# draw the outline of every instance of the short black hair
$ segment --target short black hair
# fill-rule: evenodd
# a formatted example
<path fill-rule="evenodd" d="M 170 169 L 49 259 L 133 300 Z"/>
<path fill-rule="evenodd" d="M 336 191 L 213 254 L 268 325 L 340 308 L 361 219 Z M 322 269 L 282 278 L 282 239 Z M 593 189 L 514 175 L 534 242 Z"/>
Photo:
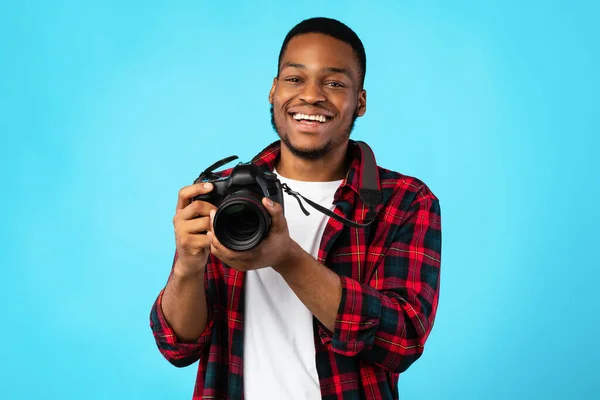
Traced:
<path fill-rule="evenodd" d="M 290 30 L 284 40 L 279 54 L 278 63 L 278 77 L 282 58 L 290 40 L 295 37 L 303 34 L 316 33 L 330 36 L 349 44 L 352 48 L 357 59 L 359 70 L 359 75 L 360 87 L 363 88 L 366 71 L 366 53 L 362 42 L 358 36 L 353 30 L 343 23 L 335 19 L 322 17 L 317 17 L 308 19 L 302 21 Z"/>

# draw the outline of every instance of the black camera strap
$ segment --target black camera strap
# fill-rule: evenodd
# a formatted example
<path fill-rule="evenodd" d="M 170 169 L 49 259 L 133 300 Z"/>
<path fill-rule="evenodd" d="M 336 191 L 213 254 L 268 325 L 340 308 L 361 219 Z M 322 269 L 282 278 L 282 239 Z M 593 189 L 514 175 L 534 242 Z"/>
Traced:
<path fill-rule="evenodd" d="M 324 214 L 348 226 L 355 228 L 364 228 L 370 225 L 376 219 L 376 206 L 382 201 L 382 193 L 379 187 L 379 179 L 377 166 L 374 154 L 371 148 L 365 142 L 357 141 L 357 145 L 361 148 L 363 165 L 362 168 L 362 179 L 361 186 L 359 193 L 361 200 L 368 208 L 365 223 L 357 223 L 349 220 L 310 200 L 299 193 L 294 191 L 286 184 L 282 184 L 283 191 L 297 199 L 301 209 L 305 215 L 310 215 L 303 205 L 300 199 L 301 198 L 314 208 Z"/>
<path fill-rule="evenodd" d="M 290 189 L 288 185 L 284 183 L 282 186 L 284 192 L 294 197 L 298 202 L 300 207 L 304 214 L 308 216 L 310 214 L 303 205 L 300 199 L 301 198 L 314 208 L 324 214 L 342 223 L 351 227 L 358 228 L 364 228 L 371 224 L 374 219 L 367 220 L 368 222 L 364 224 L 357 223 L 344 218 L 324 207 L 301 195 L 301 194 Z"/>
<path fill-rule="evenodd" d="M 356 228 L 364 228 L 370 225 L 376 219 L 376 208 L 382 199 L 382 193 L 379 187 L 379 180 L 378 169 L 373 151 L 365 142 L 359 141 L 354 142 L 360 147 L 362 155 L 362 180 L 359 192 L 360 199 L 368 208 L 365 223 L 358 223 L 347 219 L 338 215 L 326 208 L 301 195 L 300 193 L 294 191 L 286 184 L 282 184 L 282 189 L 288 194 L 294 197 L 298 202 L 302 211 L 306 215 L 311 215 L 303 205 L 300 199 L 305 201 L 314 208 L 320 212 L 348 226 Z M 204 181 L 218 178 L 212 171 L 238 158 L 237 156 L 230 156 L 215 163 L 203 171 L 200 175 L 194 182 L 194 184 Z"/>
<path fill-rule="evenodd" d="M 206 179 L 212 180 L 213 179 L 217 179 L 218 177 L 213 171 L 225 165 L 238 158 L 239 156 L 233 155 L 216 162 L 207 168 L 194 180 L 194 184 L 200 183 Z"/>

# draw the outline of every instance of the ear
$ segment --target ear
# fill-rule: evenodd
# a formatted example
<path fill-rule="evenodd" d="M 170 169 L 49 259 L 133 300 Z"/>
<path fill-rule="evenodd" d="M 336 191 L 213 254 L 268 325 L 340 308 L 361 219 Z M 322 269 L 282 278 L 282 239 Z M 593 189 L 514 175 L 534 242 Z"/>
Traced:
<path fill-rule="evenodd" d="M 272 86 L 269 93 L 269 102 L 272 106 L 273 102 L 273 99 L 277 84 L 278 80 L 278 79 L 276 76 L 273 80 Z"/>
<path fill-rule="evenodd" d="M 361 89 L 358 95 L 358 101 L 357 105 L 356 114 L 358 117 L 362 117 L 366 112 L 366 98 L 367 94 L 365 89 Z"/>

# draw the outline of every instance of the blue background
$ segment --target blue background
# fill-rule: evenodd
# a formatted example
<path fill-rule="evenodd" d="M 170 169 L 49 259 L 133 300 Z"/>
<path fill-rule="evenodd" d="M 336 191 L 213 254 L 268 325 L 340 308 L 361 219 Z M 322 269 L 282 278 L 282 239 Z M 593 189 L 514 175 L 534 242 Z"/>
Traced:
<path fill-rule="evenodd" d="M 600 168 L 597 163 L 599 68 L 597 17 L 600 7 L 591 1 L 463 1 L 320 2 L 230 1 L 217 6 L 215 2 L 101 1 L 4 1 L 0 7 L 0 165 L 1 181 L 0 264 L 1 300 L 0 397 L 4 399 L 191 399 L 196 367 L 176 369 L 157 352 L 148 324 L 150 307 L 167 278 L 174 249 L 172 221 L 178 188 L 189 184 L 207 164 L 234 153 L 246 161 L 276 137 L 270 126 L 267 97 L 283 37 L 294 24 L 307 17 L 322 15 L 341 19 L 358 32 L 367 49 L 368 112 L 358 121 L 353 138 L 365 140 L 374 148 L 379 164 L 425 180 L 442 202 L 444 238 L 441 297 L 437 320 L 423 357 L 400 378 L 401 399 L 590 399 L 598 395 L 600 352 L 598 236 Z"/>

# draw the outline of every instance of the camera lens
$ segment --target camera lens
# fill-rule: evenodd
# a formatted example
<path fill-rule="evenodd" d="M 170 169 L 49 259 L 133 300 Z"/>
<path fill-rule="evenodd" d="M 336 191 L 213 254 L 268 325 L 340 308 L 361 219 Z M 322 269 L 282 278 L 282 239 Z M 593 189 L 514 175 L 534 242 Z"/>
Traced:
<path fill-rule="evenodd" d="M 258 195 L 249 191 L 243 190 L 234 193 L 226 198 L 221 204 L 214 218 L 214 228 L 216 236 L 223 245 L 233 250 L 238 251 L 248 250 L 256 246 L 266 235 L 271 221 L 270 216 L 262 204 L 261 199 Z"/>
<path fill-rule="evenodd" d="M 223 222 L 227 235 L 237 240 L 248 240 L 253 236 L 259 223 L 259 219 L 255 209 L 247 204 L 237 203 L 224 208 L 223 212 L 220 217 L 226 221 Z"/>

